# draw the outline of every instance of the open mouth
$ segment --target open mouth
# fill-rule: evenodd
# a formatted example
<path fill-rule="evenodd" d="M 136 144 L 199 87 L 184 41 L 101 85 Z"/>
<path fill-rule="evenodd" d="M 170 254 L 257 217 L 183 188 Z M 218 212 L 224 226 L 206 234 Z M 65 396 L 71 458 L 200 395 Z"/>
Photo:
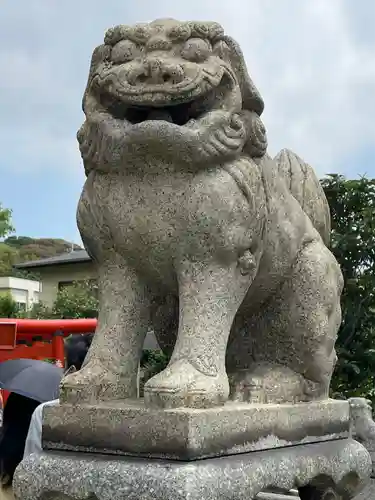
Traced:
<path fill-rule="evenodd" d="M 150 106 L 134 105 L 118 98 L 106 91 L 100 92 L 100 105 L 114 118 L 120 120 L 125 120 L 135 125 L 147 121 L 162 120 L 180 126 L 186 125 L 192 119 L 196 120 L 210 111 L 220 108 L 224 101 L 225 94 L 228 90 L 228 87 L 221 84 L 207 93 L 190 101 L 162 106 Z"/>

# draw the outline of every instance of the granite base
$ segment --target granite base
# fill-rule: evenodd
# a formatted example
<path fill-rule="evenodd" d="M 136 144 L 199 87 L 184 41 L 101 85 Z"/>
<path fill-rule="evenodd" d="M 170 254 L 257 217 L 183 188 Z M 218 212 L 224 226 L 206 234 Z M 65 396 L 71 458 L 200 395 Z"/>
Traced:
<path fill-rule="evenodd" d="M 349 405 L 347 401 L 326 400 L 299 404 L 262 404 L 228 403 L 221 407 L 206 409 L 183 408 L 168 410 L 153 410 L 144 407 L 140 400 L 132 402 L 124 400 L 96 406 L 86 406 L 63 404 L 45 408 L 43 419 L 43 445 L 44 449 L 136 456 L 177 460 L 193 460 L 248 452 L 330 440 L 348 437 L 350 425 Z"/>
<path fill-rule="evenodd" d="M 82 454 L 69 452 L 45 452 L 41 455 L 33 454 L 26 458 L 17 469 L 14 479 L 14 492 L 17 500 L 150 500 L 250 500 L 268 489 L 287 492 L 293 488 L 298 488 L 302 500 L 351 500 L 368 484 L 371 471 L 371 459 L 366 449 L 359 443 L 351 439 L 333 441 L 285 448 L 189 462 Z M 323 496 L 317 496 L 316 491 L 323 491 Z"/>

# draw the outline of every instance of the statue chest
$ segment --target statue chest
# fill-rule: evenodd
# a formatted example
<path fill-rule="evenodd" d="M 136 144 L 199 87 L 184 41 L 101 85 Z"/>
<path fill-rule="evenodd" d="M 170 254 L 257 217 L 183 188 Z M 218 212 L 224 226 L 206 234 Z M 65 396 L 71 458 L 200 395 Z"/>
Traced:
<path fill-rule="evenodd" d="M 124 251 L 135 252 L 146 249 L 149 254 L 151 248 L 158 252 L 162 251 L 167 255 L 174 256 L 178 253 L 194 253 L 195 255 L 220 250 L 232 252 L 245 245 L 252 233 L 257 231 L 258 219 L 263 216 L 261 203 L 255 208 L 255 204 L 250 204 L 234 179 L 225 169 L 214 168 L 197 173 L 183 172 L 153 175 L 144 175 L 114 174 L 106 176 L 106 189 L 100 190 L 103 194 L 99 200 L 105 215 L 105 219 L 118 245 L 123 247 Z"/>

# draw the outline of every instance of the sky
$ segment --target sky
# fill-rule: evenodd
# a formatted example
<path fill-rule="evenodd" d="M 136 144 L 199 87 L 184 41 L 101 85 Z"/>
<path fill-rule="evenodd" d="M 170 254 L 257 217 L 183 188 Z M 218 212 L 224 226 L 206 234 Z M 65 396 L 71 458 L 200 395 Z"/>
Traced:
<path fill-rule="evenodd" d="M 249 72 L 265 101 L 264 122 L 268 132 L 270 154 L 274 155 L 284 147 L 291 149 L 313 166 L 319 175 L 336 172 L 353 179 L 363 174 L 375 178 L 375 31 L 373 27 L 375 4 L 373 0 L 226 0 L 100 0 L 2 0 L 0 6 L 0 203 L 12 209 L 16 234 L 34 237 L 59 237 L 80 243 L 75 217 L 77 203 L 85 178 L 76 140 L 76 133 L 84 118 L 81 108 L 81 101 L 87 77 L 92 50 L 102 42 L 105 30 L 114 25 L 150 21 L 156 18 L 171 17 L 183 20 L 211 20 L 220 22 L 228 33 L 239 42 L 244 52 Z"/>

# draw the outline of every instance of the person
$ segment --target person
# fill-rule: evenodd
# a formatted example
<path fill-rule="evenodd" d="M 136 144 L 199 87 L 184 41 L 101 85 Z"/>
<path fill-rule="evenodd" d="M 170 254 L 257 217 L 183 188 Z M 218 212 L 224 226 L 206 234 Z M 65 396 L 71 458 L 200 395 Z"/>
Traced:
<path fill-rule="evenodd" d="M 24 450 L 25 442 L 29 427 L 30 420 L 34 411 L 40 403 L 37 401 L 15 393 L 10 393 L 6 404 L 4 408 L 3 417 L 3 425 L 1 430 L 0 447 L 0 474 L 2 487 L 6 488 L 12 484 L 14 471 L 22 459 Z"/>
<path fill-rule="evenodd" d="M 0 499 L 10 492 L 15 470 L 24 457 L 33 452 L 42 450 L 41 442 L 42 432 L 42 421 L 43 409 L 46 405 L 55 404 L 59 400 L 55 400 L 40 404 L 40 402 L 12 392 L 9 396 L 3 412 L 3 424 L 0 433 L 0 484 L 2 487 L 0 491 Z M 90 346 L 94 334 L 90 335 L 75 335 L 68 338 L 65 343 L 65 347 L 66 367 L 67 371 L 80 369 Z"/>
<path fill-rule="evenodd" d="M 92 341 L 93 334 L 89 334 L 85 335 L 76 335 L 69 337 L 65 343 L 66 374 L 72 371 L 77 371 L 81 368 Z M 42 428 L 43 412 L 45 407 L 55 405 L 59 403 L 59 399 L 55 399 L 38 405 L 32 415 L 25 443 L 23 458 L 24 458 L 33 453 L 40 453 L 42 450 Z"/>

